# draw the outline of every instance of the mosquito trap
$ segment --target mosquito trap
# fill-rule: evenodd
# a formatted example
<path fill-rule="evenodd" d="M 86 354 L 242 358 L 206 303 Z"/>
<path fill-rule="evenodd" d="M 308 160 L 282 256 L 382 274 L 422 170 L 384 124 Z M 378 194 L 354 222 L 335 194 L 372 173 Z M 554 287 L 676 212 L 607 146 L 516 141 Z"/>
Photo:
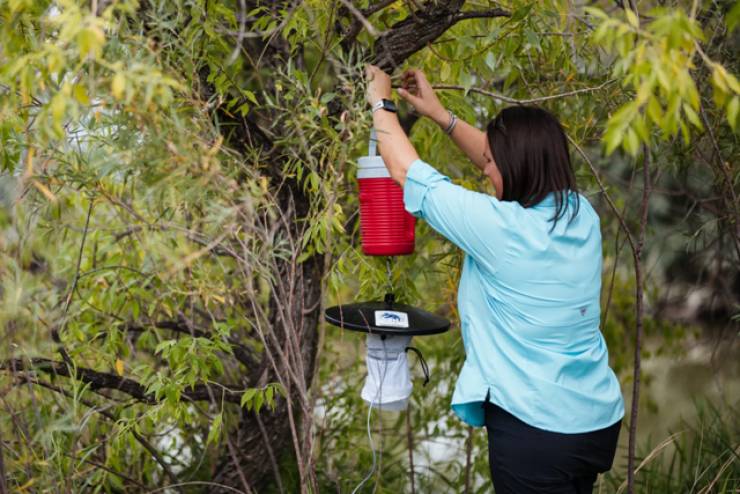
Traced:
<path fill-rule="evenodd" d="M 369 301 L 336 306 L 325 309 L 325 318 L 328 323 L 344 329 L 366 333 L 367 354 L 366 359 L 368 374 L 361 393 L 364 400 L 373 408 L 397 411 L 405 409 L 412 390 L 407 351 L 414 351 L 418 355 L 426 377 L 424 384 L 428 383 L 428 369 L 419 351 L 411 346 L 412 337 L 442 333 L 449 329 L 451 323 L 446 319 L 416 307 L 396 303 L 392 289 L 382 301 Z M 392 256 L 412 254 L 414 247 L 415 218 L 404 209 L 402 189 L 391 177 L 381 157 L 376 152 L 376 134 L 374 128 L 370 134 L 369 155 L 358 159 L 358 174 L 360 213 L 360 229 L 363 254 L 373 256 L 388 256 L 386 260 L 389 285 L 391 276 L 390 263 Z"/>

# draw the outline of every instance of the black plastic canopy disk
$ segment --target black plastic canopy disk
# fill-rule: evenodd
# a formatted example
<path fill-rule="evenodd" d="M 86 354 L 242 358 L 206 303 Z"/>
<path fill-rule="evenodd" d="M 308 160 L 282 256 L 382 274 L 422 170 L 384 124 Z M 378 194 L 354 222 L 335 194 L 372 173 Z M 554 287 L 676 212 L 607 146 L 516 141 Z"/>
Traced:
<path fill-rule="evenodd" d="M 385 301 L 372 301 L 328 307 L 325 311 L 325 320 L 332 325 L 348 330 L 383 335 L 429 335 L 442 333 L 448 330 L 450 326 L 450 321 L 427 311 L 409 305 L 393 303 L 393 297 L 388 294 Z M 375 311 L 387 312 L 388 311 L 406 313 L 408 320 L 408 327 L 398 327 L 387 325 L 376 325 Z"/>

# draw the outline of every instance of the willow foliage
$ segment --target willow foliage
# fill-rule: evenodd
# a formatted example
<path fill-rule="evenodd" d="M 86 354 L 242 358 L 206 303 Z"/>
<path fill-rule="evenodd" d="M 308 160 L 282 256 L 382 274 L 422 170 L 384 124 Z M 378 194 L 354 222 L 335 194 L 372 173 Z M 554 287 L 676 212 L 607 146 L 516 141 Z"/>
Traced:
<path fill-rule="evenodd" d="M 371 120 L 364 99 L 362 63 L 423 68 L 438 88 L 444 105 L 480 128 L 504 105 L 530 102 L 546 106 L 559 116 L 572 140 L 579 185 L 602 214 L 605 260 L 603 325 L 613 364 L 628 385 L 633 352 L 635 280 L 621 230 L 639 231 L 641 181 L 631 179 L 649 151 L 654 181 L 668 192 L 653 191 L 647 252 L 665 251 L 665 258 L 645 282 L 648 307 L 679 266 L 737 276 L 740 247 L 736 157 L 738 120 L 737 30 L 740 2 L 671 2 L 672 8 L 626 10 L 611 1 L 586 9 L 566 1 L 429 2 L 186 0 L 0 0 L 0 342 L 0 485 L 13 492 L 145 492 L 169 485 L 167 492 L 350 492 L 373 461 L 365 439 L 365 407 L 358 395 L 363 376 L 361 340 L 320 323 L 321 310 L 332 302 L 381 297 L 391 286 L 401 299 L 448 315 L 453 321 L 460 254 L 424 224 L 418 225 L 416 255 L 392 260 L 389 279 L 385 260 L 360 255 L 354 167 L 365 150 Z M 431 383 L 417 386 L 409 413 L 383 416 L 377 492 L 410 491 L 411 477 L 418 492 L 486 492 L 489 488 L 484 436 L 464 428 L 448 411 L 449 395 L 464 357 L 458 331 L 417 342 L 433 366 Z M 420 154 L 464 186 L 487 187 L 438 129 L 403 109 L 402 117 Z M 687 328 L 647 312 L 645 331 L 676 344 Z M 681 231 L 678 238 L 657 235 L 669 228 Z"/>

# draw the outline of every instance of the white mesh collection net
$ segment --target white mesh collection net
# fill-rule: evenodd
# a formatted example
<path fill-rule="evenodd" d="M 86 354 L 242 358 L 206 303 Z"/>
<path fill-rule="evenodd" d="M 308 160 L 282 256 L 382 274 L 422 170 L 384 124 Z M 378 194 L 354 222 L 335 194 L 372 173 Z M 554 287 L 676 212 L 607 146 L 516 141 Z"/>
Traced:
<path fill-rule="evenodd" d="M 412 386 L 406 350 L 411 341 L 411 336 L 403 335 L 383 336 L 375 334 L 367 334 L 366 340 L 367 350 L 366 364 L 368 374 L 361 393 L 362 398 L 371 406 L 382 410 L 397 411 L 404 410 L 407 406 L 409 397 L 412 391 Z"/>

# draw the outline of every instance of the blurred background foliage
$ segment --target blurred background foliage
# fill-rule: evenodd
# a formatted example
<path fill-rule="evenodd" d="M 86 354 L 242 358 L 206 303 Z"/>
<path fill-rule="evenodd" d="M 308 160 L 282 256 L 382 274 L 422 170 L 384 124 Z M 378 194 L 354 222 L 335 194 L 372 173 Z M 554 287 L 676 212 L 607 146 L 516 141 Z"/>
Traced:
<path fill-rule="evenodd" d="M 450 395 L 464 356 L 455 303 L 461 253 L 422 222 L 418 223 L 415 255 L 392 259 L 390 280 L 385 260 L 361 255 L 354 167 L 365 152 L 371 120 L 364 97 L 362 64 L 380 56 L 383 37 L 411 15 L 432 9 L 438 2 L 178 0 L 0 0 L 0 411 L 0 473 L 9 492 L 221 492 L 216 480 L 248 413 L 271 414 L 291 392 L 280 379 L 259 379 L 254 369 L 268 351 L 275 312 L 293 299 L 276 293 L 285 263 L 295 266 L 323 258 L 321 308 L 336 303 L 380 298 L 391 286 L 401 300 L 450 317 L 454 329 L 442 336 L 414 340 L 431 366 L 431 382 L 422 387 L 416 357 L 410 356 L 416 384 L 409 411 L 372 415 L 373 439 L 382 451 L 374 477 L 363 492 L 491 492 L 485 431 L 464 426 L 449 410 Z M 612 204 L 634 236 L 639 231 L 643 157 L 649 148 L 652 180 L 644 254 L 645 339 L 636 482 L 637 492 L 735 492 L 740 484 L 739 435 L 740 207 L 738 200 L 738 70 L 740 1 L 641 1 L 637 14 L 619 2 L 521 1 L 458 1 L 468 13 L 501 9 L 506 15 L 474 16 L 453 24 L 409 56 L 394 73 L 413 66 L 425 71 L 448 109 L 481 128 L 505 105 L 539 103 L 558 115 L 570 138 L 579 187 L 601 216 L 604 260 L 602 323 L 612 365 L 629 397 L 635 337 L 635 277 L 630 248 Z M 298 446 L 254 452 L 277 462 L 252 484 L 258 492 L 351 492 L 372 465 L 360 390 L 364 379 L 363 338 L 320 323 L 310 329 L 318 333 L 317 362 L 308 397 L 308 421 L 291 420 L 312 442 L 305 459 Z M 400 114 L 420 155 L 463 186 L 493 192 L 487 182 L 432 122 L 418 119 L 403 105 Z M 624 490 L 627 428 L 623 429 L 614 470 L 599 479 L 598 493 Z M 288 215 L 281 183 L 292 182 L 309 200 L 301 214 Z M 268 428 L 267 438 L 284 433 Z"/>

